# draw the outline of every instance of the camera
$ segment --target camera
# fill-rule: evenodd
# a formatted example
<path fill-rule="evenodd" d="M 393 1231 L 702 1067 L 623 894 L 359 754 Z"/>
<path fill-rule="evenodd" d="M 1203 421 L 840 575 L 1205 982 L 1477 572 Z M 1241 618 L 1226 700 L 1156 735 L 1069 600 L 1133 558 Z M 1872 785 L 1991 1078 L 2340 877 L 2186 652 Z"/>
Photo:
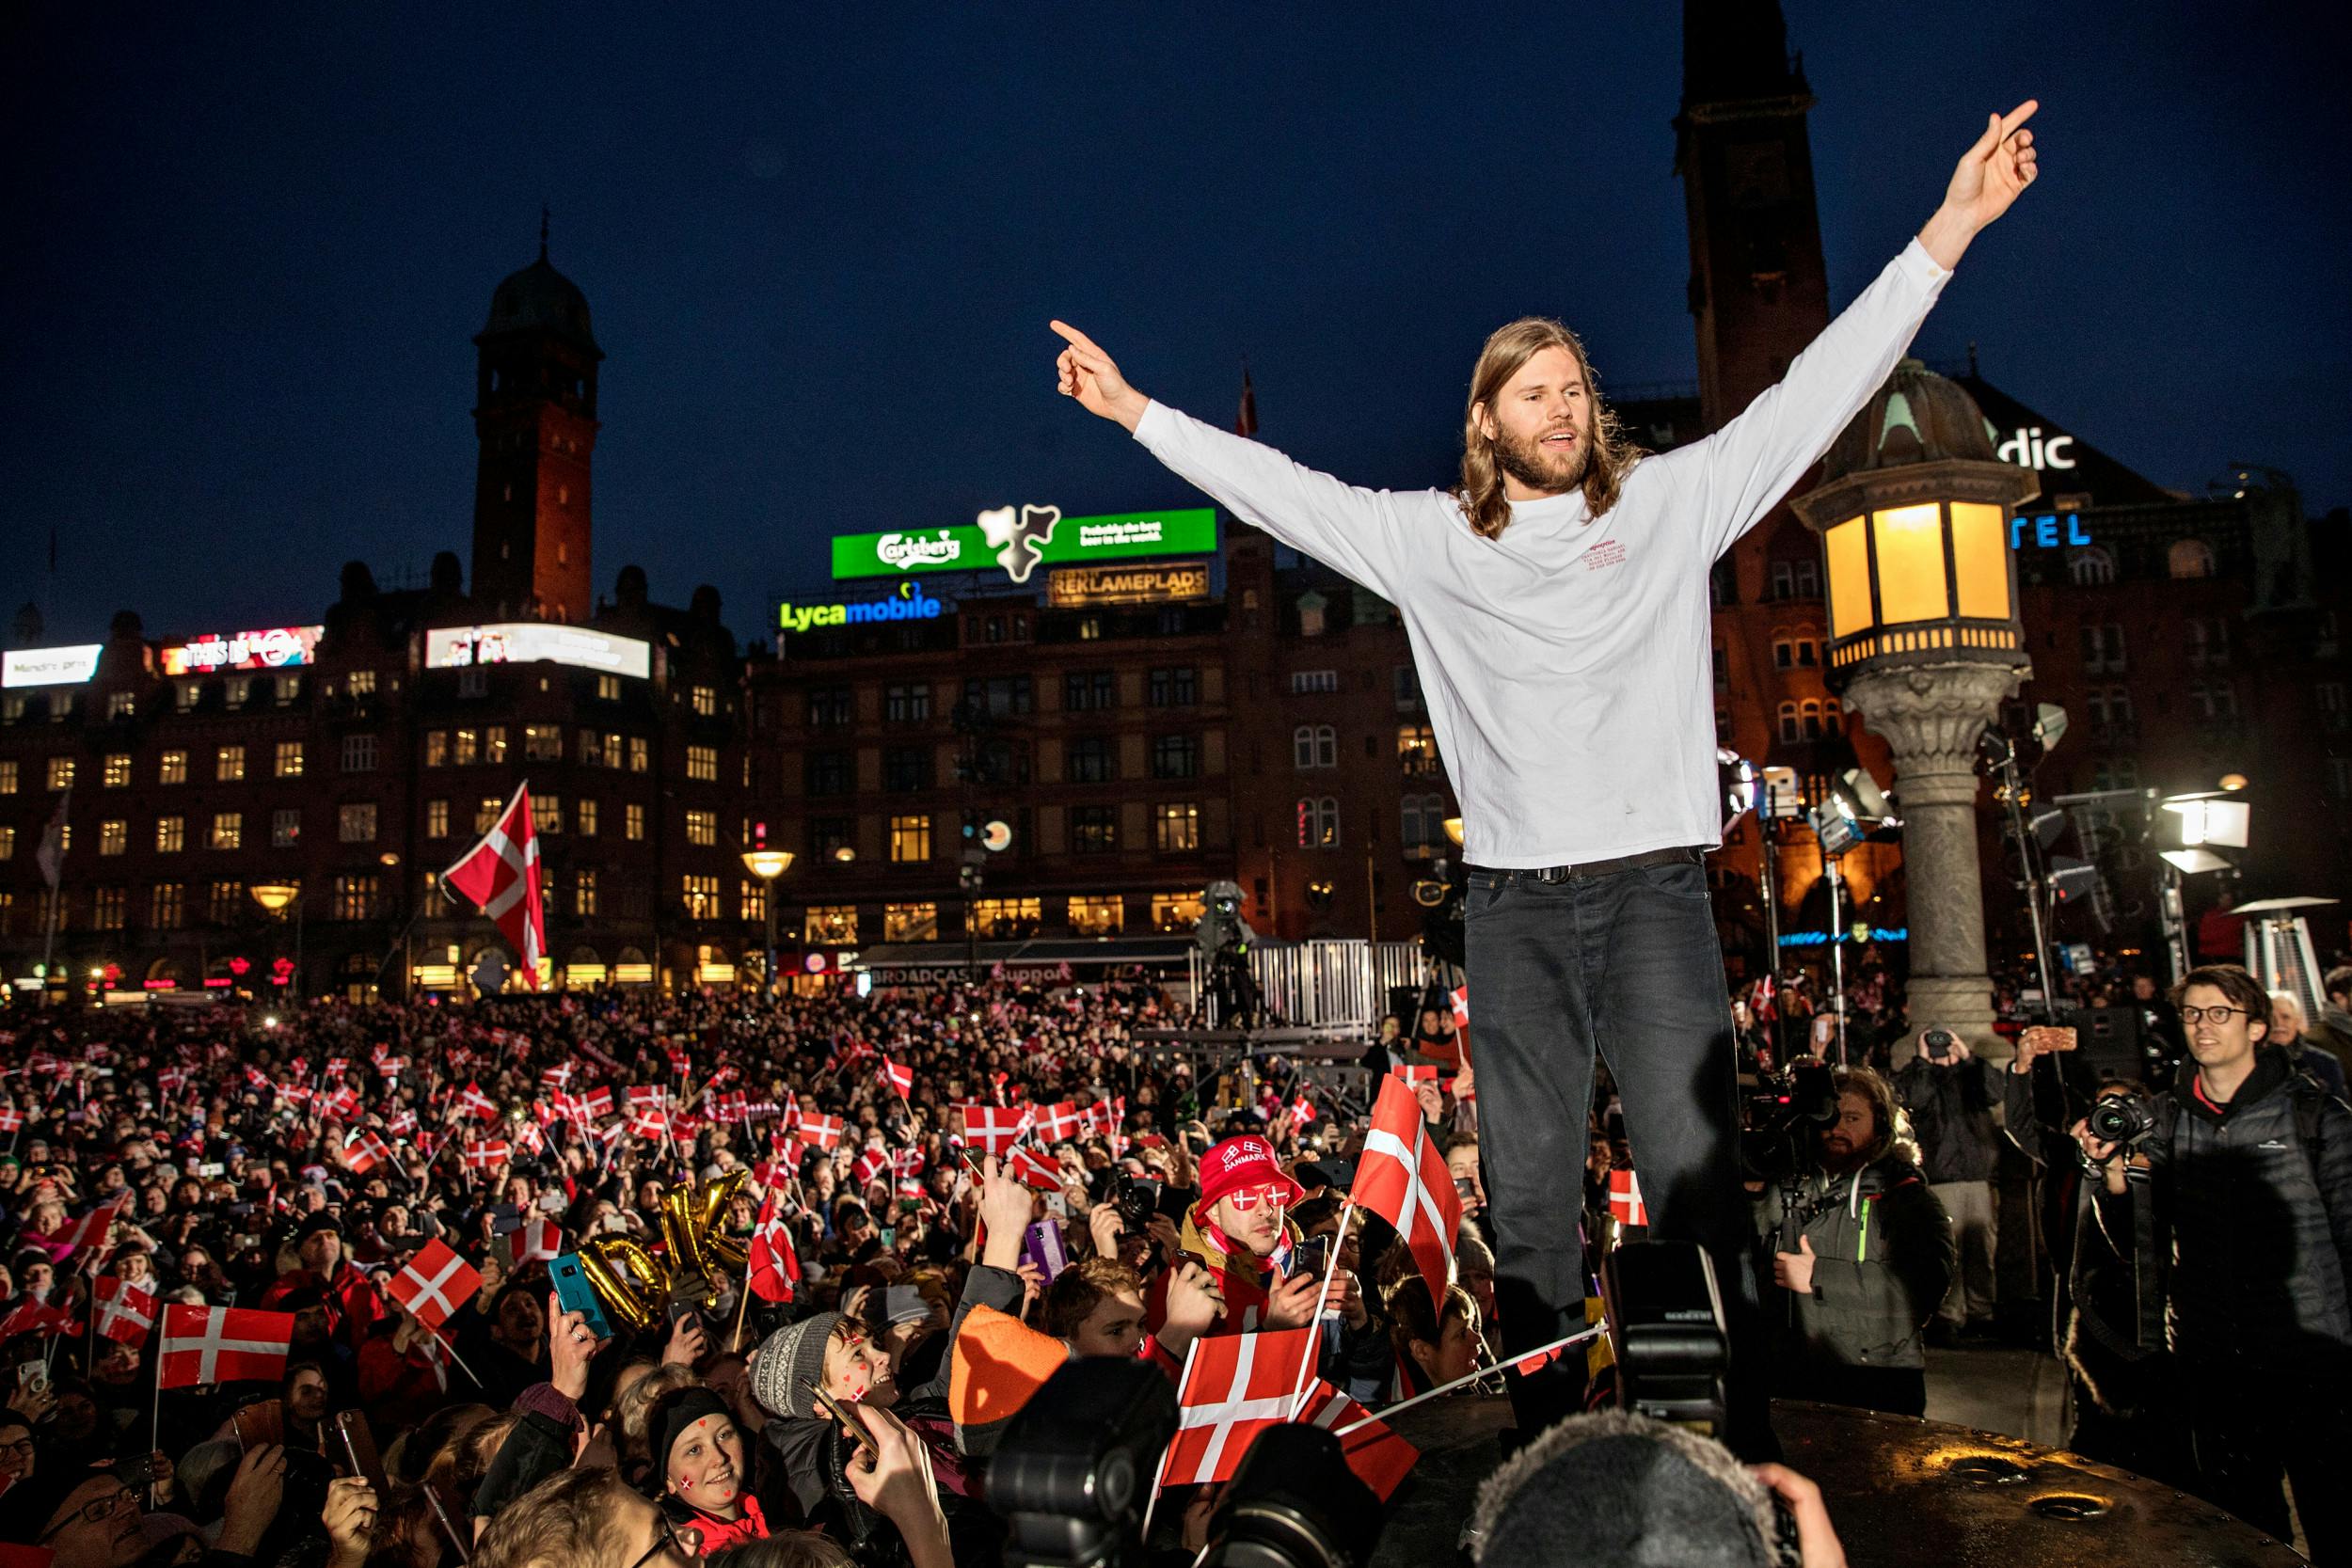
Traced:
<path fill-rule="evenodd" d="M 1759 1074 L 1757 1089 L 1748 1097 L 1742 1108 L 1741 1158 L 1751 1174 L 1771 1178 L 1803 1164 L 1810 1150 L 1799 1147 L 1799 1132 L 1834 1122 L 1838 1114 L 1838 1099 L 1831 1068 L 1820 1061 L 1799 1061 L 1782 1072 Z"/>
<path fill-rule="evenodd" d="M 1166 1198 L 1166 1184 L 1161 1179 L 1122 1174 L 1119 1180 L 1116 1196 L 1123 1225 L 1129 1230 L 1141 1231 L 1154 1213 L 1162 1211 Z"/>
<path fill-rule="evenodd" d="M 2104 1142 L 2118 1146 L 2135 1145 L 2146 1139 L 2154 1129 L 2154 1116 L 2150 1104 L 2136 1095 L 2111 1095 L 2095 1101 L 2088 1116 L 2088 1126 L 2092 1136 Z"/>
<path fill-rule="evenodd" d="M 1929 1059 L 1939 1062 L 1950 1060 L 1957 1040 L 1951 1032 L 1938 1028 L 1931 1028 L 1924 1032 L 1921 1041 L 1923 1052 Z"/>

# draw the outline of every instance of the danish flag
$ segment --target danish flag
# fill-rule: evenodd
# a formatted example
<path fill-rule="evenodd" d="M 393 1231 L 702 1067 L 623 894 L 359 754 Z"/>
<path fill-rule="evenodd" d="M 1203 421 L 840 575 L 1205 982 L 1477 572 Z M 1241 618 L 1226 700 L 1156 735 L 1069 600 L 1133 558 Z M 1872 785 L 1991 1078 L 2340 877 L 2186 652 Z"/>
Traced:
<path fill-rule="evenodd" d="M 280 1380 L 290 1352 L 294 1314 L 229 1307 L 201 1307 L 174 1303 L 164 1306 L 158 1356 L 158 1387 L 170 1388 L 231 1382 Z"/>
<path fill-rule="evenodd" d="M 1433 1065 L 1408 1065 L 1391 1069 L 1388 1076 L 1398 1080 L 1410 1086 L 1425 1082 L 1434 1084 L 1438 1080 L 1439 1069 Z"/>
<path fill-rule="evenodd" d="M 540 863 L 527 783 L 520 784 L 498 821 L 477 846 L 441 875 L 444 887 L 473 903 L 495 922 L 501 935 L 519 957 L 519 971 L 528 988 L 538 989 L 538 968 L 546 947 Z"/>
<path fill-rule="evenodd" d="M 1253 1440 L 1266 1428 L 1285 1422 L 1294 1404 L 1300 1366 L 1315 1354 L 1317 1330 L 1304 1329 L 1211 1336 L 1194 1340 L 1182 1386 L 1178 1430 L 1164 1457 L 1161 1484 L 1170 1486 L 1217 1483 L 1229 1479 Z"/>
<path fill-rule="evenodd" d="M 487 1169 L 511 1159 L 511 1145 L 504 1139 L 469 1140 L 464 1147 L 462 1160 L 469 1168 Z"/>
<path fill-rule="evenodd" d="M 59 1335 L 76 1331 L 71 1312 L 61 1306 L 51 1306 L 27 1298 L 0 1321 L 0 1340 L 28 1334 Z"/>
<path fill-rule="evenodd" d="M 589 1121 L 602 1118 L 613 1115 L 614 1101 L 612 1088 L 608 1085 L 598 1085 L 575 1098 L 574 1101 L 580 1109 L 582 1116 L 579 1118 L 583 1126 Z"/>
<path fill-rule="evenodd" d="M 136 1346 L 143 1343 L 153 1327 L 158 1296 L 146 1287 L 114 1276 L 99 1276 L 94 1284 L 94 1301 L 97 1308 L 96 1332 L 123 1344 Z"/>
<path fill-rule="evenodd" d="M 0 1132 L 18 1132 L 24 1125 L 24 1119 L 22 1112 L 12 1107 L 0 1107 Z"/>
<path fill-rule="evenodd" d="M 1346 1394 L 1318 1377 L 1311 1385 L 1299 1418 L 1311 1425 L 1347 1433 L 1340 1439 L 1348 1466 L 1386 1503 L 1421 1455 L 1419 1451 Z"/>
<path fill-rule="evenodd" d="M 409 1058 L 405 1055 L 377 1055 L 373 1061 L 374 1069 L 379 1076 L 389 1080 L 396 1078 L 401 1073 L 406 1070 L 409 1065 Z"/>
<path fill-rule="evenodd" d="M 386 1131 L 396 1138 L 409 1136 L 417 1131 L 418 1122 L 415 1111 L 404 1108 L 395 1112 L 386 1119 Z"/>
<path fill-rule="evenodd" d="M 632 1106 L 627 1118 L 627 1131 L 631 1136 L 651 1140 L 660 1140 L 668 1135 L 671 1124 L 669 1116 L 659 1108 L 648 1109 Z"/>
<path fill-rule="evenodd" d="M 981 1104 L 961 1105 L 963 1136 L 966 1143 L 989 1155 L 1000 1155 L 1007 1152 L 1021 1134 L 1026 1116 L 1003 1107 Z"/>
<path fill-rule="evenodd" d="M 1041 1138 L 1048 1144 L 1062 1142 L 1077 1137 L 1084 1127 L 1084 1120 L 1073 1102 L 1060 1101 L 1039 1109 L 1037 1113 L 1037 1129 Z"/>
<path fill-rule="evenodd" d="M 522 1227 L 509 1235 L 510 1252 L 515 1265 L 518 1268 L 534 1261 L 552 1261 L 563 1251 L 563 1238 L 559 1227 L 549 1219 L 533 1218 L 526 1221 Z"/>
<path fill-rule="evenodd" d="M 118 1199 L 94 1209 L 52 1239 L 50 1244 L 59 1249 L 55 1256 L 60 1261 L 76 1251 L 100 1248 L 103 1244 L 109 1227 L 118 1216 L 121 1200 Z"/>
<path fill-rule="evenodd" d="M 1044 1191 L 1059 1191 L 1062 1181 L 1062 1172 L 1057 1164 L 1028 1148 L 1016 1147 L 1010 1150 L 1008 1162 L 1008 1173 L 1029 1187 Z"/>
<path fill-rule="evenodd" d="M 770 1303 L 787 1303 L 793 1300 L 802 1271 L 788 1227 L 780 1211 L 781 1190 L 772 1186 L 765 1196 L 754 1231 L 749 1255 L 749 1284 L 754 1294 Z"/>
<path fill-rule="evenodd" d="M 1647 1227 L 1650 1222 L 1635 1171 L 1629 1168 L 1613 1168 L 1608 1175 L 1608 1202 L 1611 1214 L 1620 1225 Z"/>
<path fill-rule="evenodd" d="M 893 1062 L 884 1054 L 882 1058 L 882 1075 L 903 1101 L 910 1096 L 914 1077 L 912 1068 Z"/>
<path fill-rule="evenodd" d="M 347 1167 L 356 1175 L 365 1175 L 378 1164 L 390 1160 L 392 1151 L 373 1131 L 362 1130 L 354 1134 L 344 1148 L 344 1158 Z"/>
<path fill-rule="evenodd" d="M 359 1110 L 360 1096 L 347 1085 L 340 1085 L 320 1102 L 320 1108 L 325 1115 L 340 1120 L 348 1120 Z"/>
<path fill-rule="evenodd" d="M 340 1078 L 347 1072 L 349 1065 L 347 1058 L 340 1057 L 330 1057 L 326 1061 L 322 1075 L 330 1079 Z"/>
<path fill-rule="evenodd" d="M 890 1156 L 880 1144 L 867 1147 L 854 1164 L 852 1169 L 853 1178 L 861 1188 L 872 1181 L 890 1165 Z"/>
<path fill-rule="evenodd" d="M 552 1089 L 566 1089 L 576 1069 L 574 1064 L 566 1062 L 543 1068 L 540 1077 L 541 1086 Z"/>
<path fill-rule="evenodd" d="M 1467 1030 L 1469 1022 L 1469 1012 L 1467 1000 L 1468 987 L 1464 985 L 1451 992 L 1452 1010 L 1457 1032 Z"/>
<path fill-rule="evenodd" d="M 1443 1156 L 1429 1139 L 1419 1101 L 1404 1080 L 1392 1074 L 1383 1080 L 1359 1162 L 1354 1197 L 1357 1206 L 1384 1217 L 1406 1242 L 1434 1297 L 1454 1278 L 1454 1247 L 1461 1215 L 1460 1200 Z"/>
<path fill-rule="evenodd" d="M 437 1330 L 481 1288 L 481 1275 L 443 1241 L 436 1239 L 420 1251 L 390 1281 L 388 1289 L 395 1300 L 428 1328 Z"/>
<path fill-rule="evenodd" d="M 627 1103 L 631 1111 L 661 1108 L 667 1102 L 666 1085 L 656 1084 L 631 1084 L 627 1090 Z"/>
<path fill-rule="evenodd" d="M 500 1115 L 498 1108 L 477 1083 L 470 1080 L 459 1097 L 458 1109 L 460 1114 L 481 1120 L 496 1121 Z"/>
<path fill-rule="evenodd" d="M 843 1123 L 841 1117 L 803 1113 L 798 1120 L 797 1134 L 803 1143 L 823 1151 L 830 1151 L 838 1148 L 843 1138 Z"/>

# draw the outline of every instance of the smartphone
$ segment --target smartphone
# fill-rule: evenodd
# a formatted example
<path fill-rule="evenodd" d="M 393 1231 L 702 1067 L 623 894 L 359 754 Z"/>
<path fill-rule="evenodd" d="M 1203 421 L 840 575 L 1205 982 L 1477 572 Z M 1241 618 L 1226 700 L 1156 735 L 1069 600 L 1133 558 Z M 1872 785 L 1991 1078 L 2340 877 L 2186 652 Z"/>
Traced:
<path fill-rule="evenodd" d="M 896 1227 L 882 1227 L 879 1232 L 881 1243 L 886 1248 L 896 1247 Z"/>
<path fill-rule="evenodd" d="M 581 1312 L 591 1333 L 601 1340 L 613 1337 L 612 1326 L 581 1266 L 579 1253 L 566 1251 L 558 1255 L 550 1263 L 550 1277 L 559 1306 L 564 1312 Z"/>
<path fill-rule="evenodd" d="M 248 1404 L 236 1411 L 232 1418 L 232 1425 L 243 1450 L 248 1452 L 264 1446 L 282 1445 L 284 1440 L 283 1406 L 278 1400 L 266 1400 Z"/>
<path fill-rule="evenodd" d="M 1320 1279 L 1327 1267 L 1331 1254 L 1331 1237 L 1327 1235 L 1305 1238 L 1293 1249 L 1290 1275 L 1308 1275 Z"/>
<path fill-rule="evenodd" d="M 50 1386 L 50 1371 L 45 1362 L 38 1358 L 21 1363 L 17 1370 L 19 1386 L 30 1392 L 46 1392 Z"/>
<path fill-rule="evenodd" d="M 199 1163 L 196 1167 L 195 1174 L 199 1178 L 217 1178 L 225 1174 L 225 1165 L 218 1162 Z"/>
<path fill-rule="evenodd" d="M 346 1465 L 353 1474 L 364 1478 L 376 1493 L 380 1508 L 389 1495 L 389 1483 L 379 1453 L 364 1413 L 357 1410 L 338 1412 L 335 1418 L 336 1435 Z"/>
<path fill-rule="evenodd" d="M 125 1487 L 134 1491 L 143 1490 L 153 1483 L 157 1478 L 157 1470 L 152 1453 L 116 1465 L 109 1472 L 119 1480 Z"/>
<path fill-rule="evenodd" d="M 806 1387 L 815 1404 L 840 1424 L 855 1443 L 867 1448 L 874 1448 L 873 1440 L 862 1421 L 849 1414 L 842 1402 L 827 1393 L 815 1383 L 805 1383 Z"/>

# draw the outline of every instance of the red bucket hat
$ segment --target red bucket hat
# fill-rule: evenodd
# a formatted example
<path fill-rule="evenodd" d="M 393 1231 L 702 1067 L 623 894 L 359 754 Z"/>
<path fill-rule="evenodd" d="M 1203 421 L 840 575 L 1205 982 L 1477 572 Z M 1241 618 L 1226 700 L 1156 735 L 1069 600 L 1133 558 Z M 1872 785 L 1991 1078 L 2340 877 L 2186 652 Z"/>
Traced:
<path fill-rule="evenodd" d="M 1201 1193 L 1200 1208 L 1204 1211 L 1235 1190 L 1271 1183 L 1285 1187 L 1293 1203 L 1304 1196 L 1302 1188 L 1283 1172 L 1272 1146 L 1263 1137 L 1243 1133 L 1218 1142 L 1201 1156 L 1199 1166 Z"/>

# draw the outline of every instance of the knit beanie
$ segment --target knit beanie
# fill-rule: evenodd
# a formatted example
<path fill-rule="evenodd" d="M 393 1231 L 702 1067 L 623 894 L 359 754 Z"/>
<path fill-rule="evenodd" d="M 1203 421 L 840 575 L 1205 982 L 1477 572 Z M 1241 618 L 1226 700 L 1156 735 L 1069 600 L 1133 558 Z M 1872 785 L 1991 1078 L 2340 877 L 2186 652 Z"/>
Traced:
<path fill-rule="evenodd" d="M 774 1330 L 755 1353 L 750 1380 L 755 1399 L 773 1416 L 803 1419 L 816 1414 L 805 1386 L 822 1383 L 825 1352 L 835 1326 L 846 1320 L 840 1312 L 821 1312 Z"/>
<path fill-rule="evenodd" d="M 661 1397 L 649 1414 L 647 1428 L 651 1464 L 643 1484 L 647 1495 L 659 1497 L 666 1486 L 670 1452 L 676 1439 L 697 1421 L 711 1417 L 730 1419 L 732 1414 L 723 1398 L 706 1386 L 695 1385 L 675 1389 Z"/>
<path fill-rule="evenodd" d="M 1474 1513 L 1475 1558 L 1481 1568 L 1567 1568 L 1571 1564 L 1609 1564 L 1615 1568 L 1772 1568 L 1779 1560 L 1777 1517 L 1771 1494 L 1721 1444 L 1660 1421 L 1629 1413 L 1610 1411 L 1565 1419 L 1544 1433 L 1482 1483 Z"/>

